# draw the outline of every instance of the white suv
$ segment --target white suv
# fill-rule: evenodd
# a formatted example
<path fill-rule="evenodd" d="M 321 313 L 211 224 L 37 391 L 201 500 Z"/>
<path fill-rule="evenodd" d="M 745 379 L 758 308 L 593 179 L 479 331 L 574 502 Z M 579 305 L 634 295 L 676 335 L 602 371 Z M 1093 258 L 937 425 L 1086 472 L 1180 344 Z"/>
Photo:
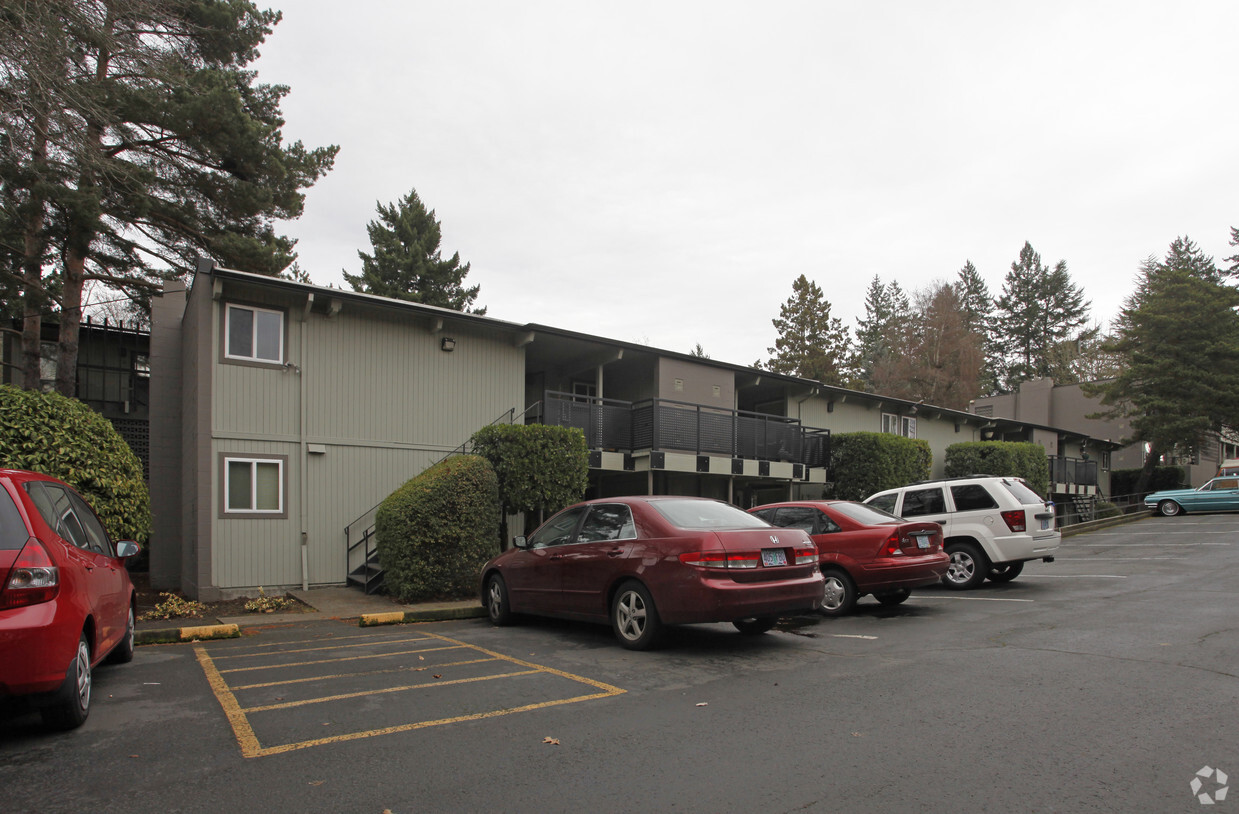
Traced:
<path fill-rule="evenodd" d="M 917 483 L 871 495 L 864 502 L 908 519 L 921 518 L 939 523 L 943 529 L 944 547 L 952 560 L 943 581 L 947 587 L 959 590 L 973 588 L 988 578 L 996 582 L 1010 582 L 1022 572 L 1024 562 L 1039 559 L 1050 563 L 1061 542 L 1061 533 L 1056 530 L 1053 506 L 1039 496 L 1019 477 L 974 476 Z"/>

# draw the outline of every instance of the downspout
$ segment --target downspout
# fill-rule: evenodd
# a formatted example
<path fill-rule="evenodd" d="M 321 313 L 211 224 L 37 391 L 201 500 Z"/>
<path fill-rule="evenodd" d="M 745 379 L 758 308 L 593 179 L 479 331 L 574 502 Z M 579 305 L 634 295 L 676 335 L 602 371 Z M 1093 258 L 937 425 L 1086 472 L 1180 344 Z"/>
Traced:
<path fill-rule="evenodd" d="M 314 295 L 312 291 L 307 296 L 300 327 L 300 367 L 295 368 L 299 378 L 299 442 L 301 463 L 299 511 L 302 590 L 307 592 L 309 588 L 308 569 L 308 503 L 309 499 L 308 476 L 308 462 L 309 458 L 307 434 L 307 409 L 305 371 L 308 349 L 308 319 L 314 300 Z"/>

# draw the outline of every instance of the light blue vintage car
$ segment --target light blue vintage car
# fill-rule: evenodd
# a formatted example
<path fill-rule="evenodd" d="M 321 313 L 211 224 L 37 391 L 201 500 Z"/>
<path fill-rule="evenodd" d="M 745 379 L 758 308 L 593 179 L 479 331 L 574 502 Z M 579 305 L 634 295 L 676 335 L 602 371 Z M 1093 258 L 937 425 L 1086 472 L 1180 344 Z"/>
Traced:
<path fill-rule="evenodd" d="M 1144 500 L 1146 507 L 1164 516 L 1172 516 L 1188 512 L 1239 511 L 1239 477 L 1216 477 L 1197 489 L 1164 490 L 1150 494 Z"/>

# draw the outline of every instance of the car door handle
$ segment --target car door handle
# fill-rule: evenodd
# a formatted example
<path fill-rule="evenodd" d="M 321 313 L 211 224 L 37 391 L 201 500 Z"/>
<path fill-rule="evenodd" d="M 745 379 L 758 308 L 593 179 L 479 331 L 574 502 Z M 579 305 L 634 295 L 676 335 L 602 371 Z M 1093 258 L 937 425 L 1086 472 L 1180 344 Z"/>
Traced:
<path fill-rule="evenodd" d="M 89 572 L 93 572 L 94 568 L 95 567 L 89 564 L 84 564 L 84 569 Z"/>
<path fill-rule="evenodd" d="M 561 554 L 552 554 L 548 559 L 555 560 L 563 559 L 567 555 Z"/>
<path fill-rule="evenodd" d="M 607 556 L 613 558 L 620 557 L 623 553 L 623 549 L 618 547 L 612 549 L 607 552 Z"/>

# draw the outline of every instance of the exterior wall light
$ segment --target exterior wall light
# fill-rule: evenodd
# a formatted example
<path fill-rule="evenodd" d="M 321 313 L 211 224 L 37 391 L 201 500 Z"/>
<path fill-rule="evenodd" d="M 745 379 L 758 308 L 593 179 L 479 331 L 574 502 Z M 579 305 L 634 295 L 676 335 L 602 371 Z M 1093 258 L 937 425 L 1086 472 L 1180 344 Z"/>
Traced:
<path fill-rule="evenodd" d="M 441 340 L 441 350 L 445 352 L 451 352 L 455 349 L 456 343 L 456 339 L 449 337 L 443 337 Z"/>

